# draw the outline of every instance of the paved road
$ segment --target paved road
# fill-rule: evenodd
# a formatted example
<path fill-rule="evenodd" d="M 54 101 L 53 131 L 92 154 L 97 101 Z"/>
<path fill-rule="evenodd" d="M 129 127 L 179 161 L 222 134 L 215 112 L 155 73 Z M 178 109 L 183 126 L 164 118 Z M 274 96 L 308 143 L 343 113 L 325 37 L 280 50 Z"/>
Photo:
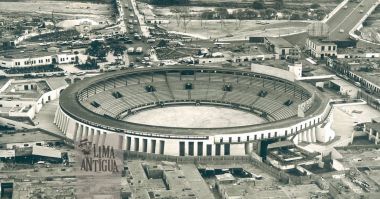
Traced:
<path fill-rule="evenodd" d="M 350 38 L 349 35 L 349 31 L 353 29 L 356 24 L 364 17 L 365 17 L 367 13 L 374 5 L 378 0 L 363 0 L 359 3 L 355 2 L 349 2 L 346 4 L 346 8 L 344 7 L 338 11 L 335 15 L 329 17 L 332 17 L 328 19 L 327 24 L 329 26 L 330 30 L 329 38 L 333 41 L 343 40 L 347 40 Z M 345 32 L 340 32 L 342 30 Z"/>
<path fill-rule="evenodd" d="M 125 46 L 128 48 L 133 46 L 136 50 L 137 47 L 142 47 L 143 49 L 143 53 L 139 55 L 135 54 L 129 55 L 128 58 L 128 64 L 129 62 L 133 62 L 135 63 L 138 56 L 141 60 L 144 55 L 145 54 L 149 54 L 149 52 L 148 52 L 151 48 L 151 46 L 144 42 L 147 40 L 143 37 L 142 40 L 138 40 L 134 39 L 134 37 L 133 33 L 135 32 L 139 34 L 140 36 L 143 35 L 143 34 L 140 27 L 140 23 L 137 17 L 136 13 L 137 11 L 133 9 L 134 7 L 131 0 L 121 0 L 122 6 L 123 4 L 124 18 L 125 25 L 127 28 L 127 32 L 129 33 L 129 37 L 133 42 L 133 44 L 129 44 Z M 133 23 L 129 23 L 131 19 Z M 125 6 L 128 5 L 128 8 Z M 136 21 L 137 23 L 134 22 Z"/>
<path fill-rule="evenodd" d="M 62 133 L 54 123 L 54 121 L 55 113 L 59 104 L 59 100 L 57 99 L 55 100 L 47 102 L 49 103 L 44 104 L 42 108 L 34 120 L 34 121 L 37 125 L 38 128 L 44 129 L 50 132 L 62 135 Z"/>

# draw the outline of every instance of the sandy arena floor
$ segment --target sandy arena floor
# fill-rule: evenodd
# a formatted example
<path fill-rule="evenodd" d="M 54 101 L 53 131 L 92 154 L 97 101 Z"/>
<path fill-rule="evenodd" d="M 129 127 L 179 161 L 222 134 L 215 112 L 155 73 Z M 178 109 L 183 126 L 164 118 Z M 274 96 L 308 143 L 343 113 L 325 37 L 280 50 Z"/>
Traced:
<path fill-rule="evenodd" d="M 179 127 L 206 128 L 223 127 L 227 127 L 249 125 L 258 124 L 266 122 L 265 120 L 256 115 L 241 111 L 227 108 L 220 107 L 206 106 L 175 106 L 173 107 L 169 107 L 159 108 L 143 111 L 134 115 L 125 118 L 125 121 L 158 126 Z"/>

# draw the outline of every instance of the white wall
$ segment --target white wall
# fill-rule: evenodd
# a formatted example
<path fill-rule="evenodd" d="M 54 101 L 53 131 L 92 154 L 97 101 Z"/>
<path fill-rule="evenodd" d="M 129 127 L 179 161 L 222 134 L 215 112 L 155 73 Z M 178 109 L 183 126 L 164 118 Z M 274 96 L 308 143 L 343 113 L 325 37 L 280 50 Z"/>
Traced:
<path fill-rule="evenodd" d="M 9 68 L 16 67 L 25 67 L 38 66 L 42 66 L 49 65 L 53 63 L 53 59 L 57 59 L 56 60 L 58 64 L 63 64 L 72 63 L 74 62 L 77 55 L 73 54 L 56 54 L 52 55 L 44 56 L 32 58 L 26 57 L 28 58 L 18 58 L 12 59 L 0 57 L 0 66 Z"/>

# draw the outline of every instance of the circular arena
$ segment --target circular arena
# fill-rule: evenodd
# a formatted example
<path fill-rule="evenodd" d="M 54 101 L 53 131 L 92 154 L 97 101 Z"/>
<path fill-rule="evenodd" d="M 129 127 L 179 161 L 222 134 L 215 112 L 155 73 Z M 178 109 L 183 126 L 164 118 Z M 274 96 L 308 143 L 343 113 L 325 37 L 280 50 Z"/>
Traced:
<path fill-rule="evenodd" d="M 299 82 L 268 75 L 234 69 L 174 66 L 165 68 L 155 68 L 119 71 L 105 74 L 85 79 L 66 88 L 61 95 L 54 122 L 67 137 L 75 142 L 86 140 L 97 145 L 108 145 L 125 151 L 175 156 L 211 156 L 244 155 L 252 151 L 254 144 L 263 141 L 288 139 L 315 141 L 316 137 L 317 126 L 322 124 L 329 115 L 331 108 L 312 86 Z"/>

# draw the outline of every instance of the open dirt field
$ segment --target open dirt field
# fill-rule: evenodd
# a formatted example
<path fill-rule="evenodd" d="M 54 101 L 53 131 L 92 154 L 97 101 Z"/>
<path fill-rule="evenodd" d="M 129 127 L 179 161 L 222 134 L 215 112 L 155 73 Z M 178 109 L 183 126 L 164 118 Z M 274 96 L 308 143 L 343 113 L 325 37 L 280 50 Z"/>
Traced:
<path fill-rule="evenodd" d="M 155 109 L 147 110 L 125 118 L 126 121 L 131 122 L 152 125 L 160 126 L 192 128 L 204 128 L 223 127 L 227 127 L 249 125 L 258 124 L 266 122 L 266 121 L 258 116 L 254 115 L 250 113 L 232 109 L 220 107 L 206 106 L 173 106 L 171 107 L 159 108 Z"/>
<path fill-rule="evenodd" d="M 103 21 L 111 15 L 111 8 L 109 4 L 82 3 L 81 2 L 65 1 L 39 0 L 23 0 L 25 1 L 9 2 L 0 2 L 0 13 L 19 13 L 23 15 L 51 15 L 53 11 L 55 16 L 60 16 L 69 18 L 73 19 L 80 18 L 88 18 L 93 19 L 99 21 L 99 20 Z"/>
<path fill-rule="evenodd" d="M 312 22 L 278 21 L 268 21 L 269 24 L 265 25 L 257 24 L 255 20 L 242 20 L 239 25 L 239 20 L 224 20 L 223 23 L 219 20 L 193 20 L 189 22 L 186 29 L 186 32 L 184 27 L 183 22 L 178 24 L 176 20 L 171 20 L 169 24 L 166 24 L 161 27 L 165 28 L 167 31 L 171 31 L 203 39 L 217 39 L 220 41 L 247 40 L 251 36 L 278 36 L 282 35 L 300 33 L 298 32 L 306 31 L 306 27 Z"/>

